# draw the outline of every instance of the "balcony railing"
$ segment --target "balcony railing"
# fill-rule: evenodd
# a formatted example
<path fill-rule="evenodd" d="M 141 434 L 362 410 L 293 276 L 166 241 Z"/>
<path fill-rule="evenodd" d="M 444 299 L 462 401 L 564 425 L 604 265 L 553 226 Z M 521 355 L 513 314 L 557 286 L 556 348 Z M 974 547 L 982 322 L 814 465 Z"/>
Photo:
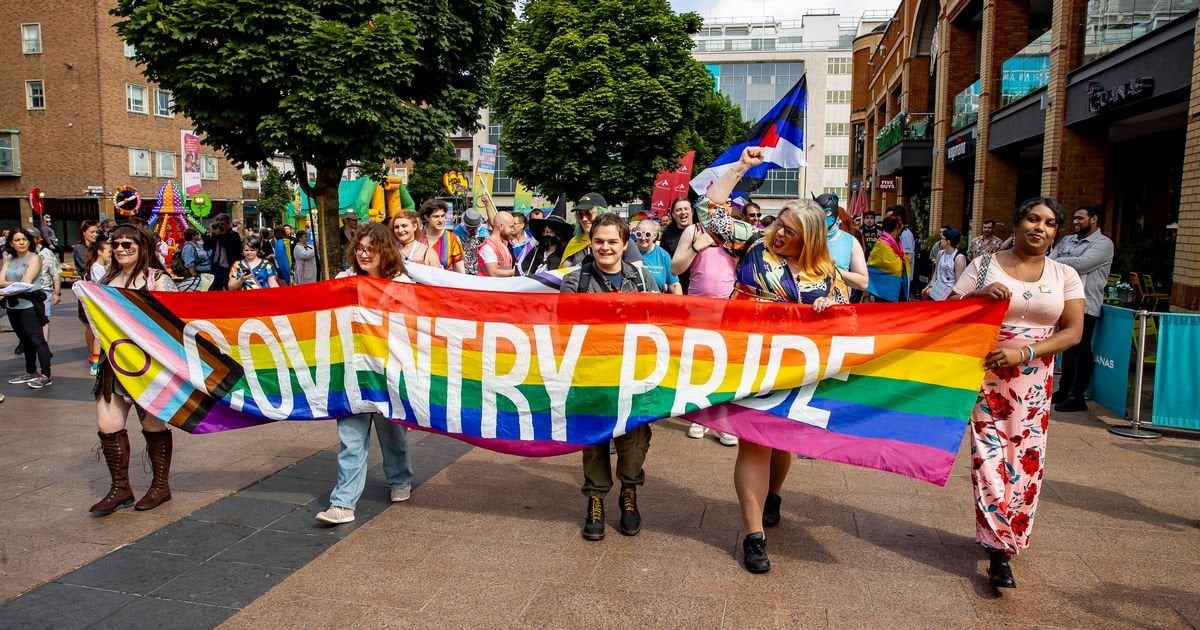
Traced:
<path fill-rule="evenodd" d="M 980 81 L 977 80 L 954 97 L 954 113 L 952 119 L 952 131 L 956 131 L 976 123 L 978 119 L 979 105 Z"/>
<path fill-rule="evenodd" d="M 1014 102 L 1046 85 L 1049 81 L 1051 32 L 1047 31 L 1013 56 L 1003 62 L 1001 72 L 1001 106 Z"/>
<path fill-rule="evenodd" d="M 1084 25 L 1084 43 L 1083 64 L 1092 61 L 1123 45 L 1135 40 L 1200 7 L 1200 0 L 1089 0 Z"/>
<path fill-rule="evenodd" d="M 881 154 L 904 141 L 909 140 L 927 140 L 931 138 L 933 118 L 933 113 L 911 113 L 901 112 L 882 127 L 876 137 L 877 153 Z"/>

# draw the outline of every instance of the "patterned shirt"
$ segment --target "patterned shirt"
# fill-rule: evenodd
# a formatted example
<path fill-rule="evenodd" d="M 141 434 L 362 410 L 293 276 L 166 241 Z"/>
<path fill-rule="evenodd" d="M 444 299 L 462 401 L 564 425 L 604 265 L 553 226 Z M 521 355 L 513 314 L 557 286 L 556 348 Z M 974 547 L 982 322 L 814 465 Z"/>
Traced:
<path fill-rule="evenodd" d="M 968 249 L 967 256 L 968 260 L 973 260 L 981 255 L 994 253 L 999 250 L 1003 242 L 999 237 L 993 235 L 988 237 L 982 236 L 972 239 L 971 243 Z"/>

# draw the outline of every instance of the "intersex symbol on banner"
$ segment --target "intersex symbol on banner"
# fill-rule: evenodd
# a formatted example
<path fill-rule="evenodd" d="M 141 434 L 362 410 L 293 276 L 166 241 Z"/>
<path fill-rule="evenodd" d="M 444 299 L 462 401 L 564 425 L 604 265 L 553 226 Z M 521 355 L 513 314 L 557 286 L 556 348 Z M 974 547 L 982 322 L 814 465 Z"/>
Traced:
<path fill-rule="evenodd" d="M 467 191 L 468 181 L 466 177 L 462 172 L 456 171 L 451 171 L 443 174 L 443 185 L 448 194 L 455 195 L 459 195 Z"/>

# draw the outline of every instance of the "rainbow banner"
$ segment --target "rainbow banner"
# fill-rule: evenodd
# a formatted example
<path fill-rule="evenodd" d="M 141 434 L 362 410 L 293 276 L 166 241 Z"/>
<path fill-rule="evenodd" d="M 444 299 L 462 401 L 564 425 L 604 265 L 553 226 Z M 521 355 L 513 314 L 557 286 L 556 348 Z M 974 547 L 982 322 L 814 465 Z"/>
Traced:
<path fill-rule="evenodd" d="M 373 411 L 415 428 L 440 432 L 492 450 L 528 456 L 558 455 L 604 442 L 645 423 L 680 415 L 744 438 L 813 457 L 882 469 L 944 485 L 983 377 L 982 358 L 994 344 L 1006 304 L 979 300 L 893 305 L 840 306 L 818 314 L 811 307 L 651 294 L 506 293 L 349 277 L 324 283 L 249 292 L 146 293 L 81 282 L 74 285 L 118 378 L 137 403 L 150 414 L 191 433 L 215 432 L 282 420 L 315 420 Z"/>

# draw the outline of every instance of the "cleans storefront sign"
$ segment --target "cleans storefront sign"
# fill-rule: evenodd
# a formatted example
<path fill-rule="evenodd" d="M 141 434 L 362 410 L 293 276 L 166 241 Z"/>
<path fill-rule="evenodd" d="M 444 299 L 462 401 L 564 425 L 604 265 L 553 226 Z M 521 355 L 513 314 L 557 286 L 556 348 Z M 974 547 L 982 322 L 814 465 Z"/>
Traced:
<path fill-rule="evenodd" d="M 1136 78 L 1111 88 L 1107 88 L 1099 81 L 1093 80 L 1088 82 L 1088 101 L 1089 111 L 1095 113 L 1126 102 L 1146 97 L 1153 93 L 1154 85 L 1154 77 L 1147 76 Z"/>

